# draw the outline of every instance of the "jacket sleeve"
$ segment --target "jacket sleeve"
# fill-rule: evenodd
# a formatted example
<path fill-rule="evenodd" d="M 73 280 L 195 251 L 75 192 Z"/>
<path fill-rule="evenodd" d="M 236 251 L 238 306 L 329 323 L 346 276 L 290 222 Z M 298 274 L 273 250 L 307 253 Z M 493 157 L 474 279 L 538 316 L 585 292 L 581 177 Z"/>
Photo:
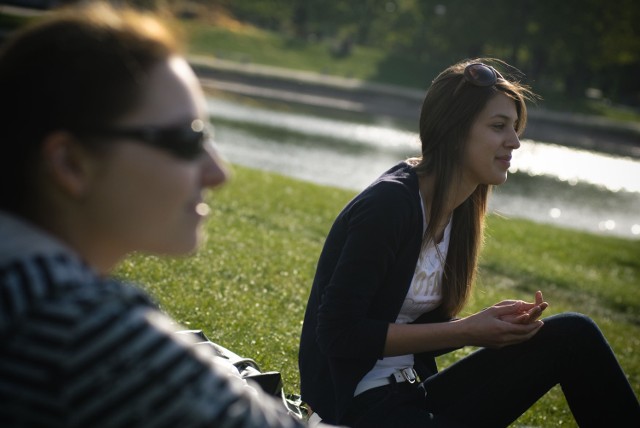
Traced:
<path fill-rule="evenodd" d="M 378 311 L 371 310 L 375 301 L 393 284 L 392 271 L 401 248 L 408 240 L 406 236 L 416 230 L 412 225 L 413 205 L 410 194 L 406 187 L 394 182 L 380 182 L 370 191 L 363 193 L 341 213 L 332 232 L 341 235 L 341 245 L 336 247 L 335 266 L 323 293 L 318 311 L 317 338 L 321 350 L 330 357 L 345 358 L 381 358 L 383 351 L 389 322 L 393 322 Z M 385 302 L 386 310 L 397 312 L 389 302 Z M 333 239 L 330 232 L 328 242 Z"/>

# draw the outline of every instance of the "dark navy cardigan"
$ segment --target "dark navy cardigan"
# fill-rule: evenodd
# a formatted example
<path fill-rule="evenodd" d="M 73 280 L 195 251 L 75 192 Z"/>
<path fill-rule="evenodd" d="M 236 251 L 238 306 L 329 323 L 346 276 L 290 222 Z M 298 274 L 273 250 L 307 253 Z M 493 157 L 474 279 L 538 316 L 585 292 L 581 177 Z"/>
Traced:
<path fill-rule="evenodd" d="M 420 252 L 423 232 L 423 221 L 417 174 L 404 162 L 393 167 L 352 200 L 337 217 L 328 235 L 320 256 L 304 319 L 299 352 L 302 399 L 328 423 L 339 423 L 352 399 L 357 384 L 382 356 L 389 324 L 395 322 L 409 288 Z M 433 354 L 418 354 L 415 367 L 423 380 L 437 371 Z M 417 319 L 417 323 L 445 321 L 436 309 Z"/>

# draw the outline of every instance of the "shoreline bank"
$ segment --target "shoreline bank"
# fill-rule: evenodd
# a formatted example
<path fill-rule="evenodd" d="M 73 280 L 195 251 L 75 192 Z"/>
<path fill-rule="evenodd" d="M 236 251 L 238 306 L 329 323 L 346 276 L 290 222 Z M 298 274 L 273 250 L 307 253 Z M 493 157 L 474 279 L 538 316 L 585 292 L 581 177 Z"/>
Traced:
<path fill-rule="evenodd" d="M 194 56 L 189 58 L 192 66 L 200 78 L 205 88 L 252 98 L 267 99 L 341 111 L 382 116 L 417 122 L 424 91 L 351 79 L 253 64 L 238 63 L 209 57 Z M 600 117 L 550 111 L 533 106 L 529 111 L 528 125 L 523 138 L 615 155 L 640 159 L 640 124 L 615 121 Z"/>

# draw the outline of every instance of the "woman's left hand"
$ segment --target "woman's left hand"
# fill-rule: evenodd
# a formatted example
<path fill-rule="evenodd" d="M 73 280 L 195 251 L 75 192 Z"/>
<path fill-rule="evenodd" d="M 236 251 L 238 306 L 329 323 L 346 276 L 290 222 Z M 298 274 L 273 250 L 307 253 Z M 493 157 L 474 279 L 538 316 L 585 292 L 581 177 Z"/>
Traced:
<path fill-rule="evenodd" d="M 514 312 L 500 317 L 502 321 L 510 322 L 516 324 L 526 324 L 534 322 L 541 316 L 544 310 L 548 307 L 548 303 L 543 300 L 542 291 L 537 291 L 535 295 L 535 303 L 530 303 L 522 301 L 508 300 L 502 301 L 494 306 L 501 306 L 512 305 L 515 303 L 519 303 L 514 306 Z"/>

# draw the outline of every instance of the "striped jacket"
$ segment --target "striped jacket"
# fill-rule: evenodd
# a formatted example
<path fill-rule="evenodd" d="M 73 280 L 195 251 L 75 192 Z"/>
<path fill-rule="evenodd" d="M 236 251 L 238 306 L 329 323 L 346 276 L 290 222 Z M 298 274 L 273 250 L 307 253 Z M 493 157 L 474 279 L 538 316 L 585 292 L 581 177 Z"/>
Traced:
<path fill-rule="evenodd" d="M 183 336 L 172 334 L 175 324 L 155 307 L 145 294 L 136 288 L 111 279 L 99 277 L 70 250 L 44 233 L 0 211 L 0 427 L 211 427 L 295 427 L 301 424 L 281 410 L 282 405 L 271 398 L 246 387 L 242 380 L 232 376 L 209 355 L 205 347 L 191 347 Z"/>

